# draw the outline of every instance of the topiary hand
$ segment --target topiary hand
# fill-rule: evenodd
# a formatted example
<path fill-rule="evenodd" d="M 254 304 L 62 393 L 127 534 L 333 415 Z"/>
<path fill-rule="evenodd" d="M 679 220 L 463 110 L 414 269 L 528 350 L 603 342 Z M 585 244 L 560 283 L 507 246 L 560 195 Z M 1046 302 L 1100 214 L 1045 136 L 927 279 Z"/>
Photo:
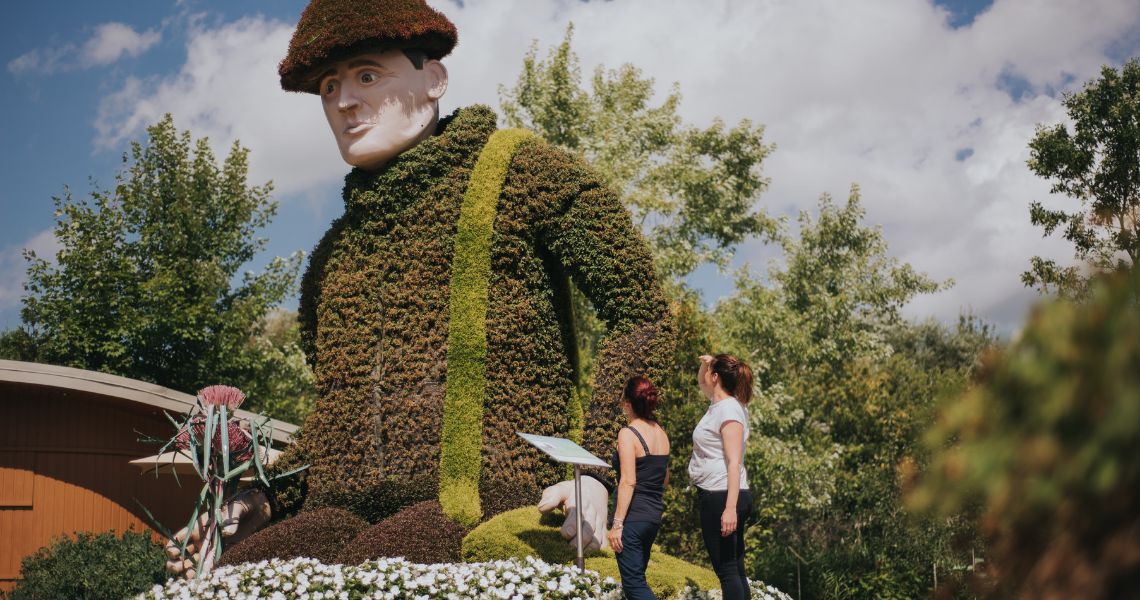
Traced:
<path fill-rule="evenodd" d="M 235 544 L 254 532 L 272 517 L 272 512 L 269 501 L 264 492 L 259 489 L 249 489 L 236 494 L 227 501 L 222 509 L 222 533 L 227 545 Z M 180 575 L 188 579 L 196 577 L 194 566 L 201 548 L 203 533 L 208 529 L 209 515 L 201 515 L 192 528 L 188 527 L 179 531 L 165 546 L 166 561 L 166 570 L 176 576 Z M 184 554 L 181 550 L 181 544 L 189 535 Z"/>
<path fill-rule="evenodd" d="M 608 547 L 607 534 L 608 494 L 604 485 L 592 477 L 581 477 L 582 501 L 583 551 L 592 551 Z M 560 530 L 562 535 L 572 546 L 576 546 L 577 527 L 574 488 L 574 480 L 568 480 L 556 484 L 545 489 L 537 506 L 541 512 L 549 512 L 560 507 L 566 515 L 566 519 Z"/>

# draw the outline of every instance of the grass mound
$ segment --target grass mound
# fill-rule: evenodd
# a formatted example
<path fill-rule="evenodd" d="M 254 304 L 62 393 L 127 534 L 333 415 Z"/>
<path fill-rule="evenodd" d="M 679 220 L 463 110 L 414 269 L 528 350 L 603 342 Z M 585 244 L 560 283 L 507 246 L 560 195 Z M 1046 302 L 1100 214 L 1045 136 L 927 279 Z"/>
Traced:
<path fill-rule="evenodd" d="M 572 564 L 575 558 L 575 550 L 560 536 L 558 523 L 549 517 L 545 517 L 534 507 L 524 507 L 503 513 L 479 525 L 464 538 L 462 546 L 463 559 L 468 562 L 481 562 L 533 556 L 552 564 Z M 665 554 L 655 546 L 646 575 L 649 585 L 659 598 L 671 598 L 689 586 L 706 590 L 719 588 L 719 582 L 715 574 L 710 570 Z M 613 551 L 605 550 L 586 554 L 585 567 L 602 575 L 621 580 Z"/>

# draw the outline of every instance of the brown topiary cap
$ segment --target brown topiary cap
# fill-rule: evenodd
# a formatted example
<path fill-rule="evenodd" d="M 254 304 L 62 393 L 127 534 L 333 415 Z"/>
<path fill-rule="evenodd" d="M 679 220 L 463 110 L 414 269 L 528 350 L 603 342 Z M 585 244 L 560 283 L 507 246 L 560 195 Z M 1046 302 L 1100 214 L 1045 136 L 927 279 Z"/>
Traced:
<path fill-rule="evenodd" d="M 458 40 L 457 30 L 447 17 L 428 6 L 424 0 L 312 0 L 302 14 L 285 59 L 278 65 L 282 89 L 318 94 L 315 70 L 324 64 L 364 51 L 381 51 L 393 49 L 420 49 L 431 59 L 440 59 L 451 52 Z"/>

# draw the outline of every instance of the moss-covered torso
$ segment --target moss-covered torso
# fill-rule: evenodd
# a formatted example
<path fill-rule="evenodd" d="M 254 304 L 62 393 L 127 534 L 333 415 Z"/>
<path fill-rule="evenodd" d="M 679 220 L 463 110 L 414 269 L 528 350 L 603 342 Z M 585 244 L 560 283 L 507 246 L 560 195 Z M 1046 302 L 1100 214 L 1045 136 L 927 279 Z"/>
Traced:
<path fill-rule="evenodd" d="M 495 114 L 486 107 L 471 107 L 443 120 L 437 133 L 374 174 L 355 170 L 345 179 L 345 214 L 335 221 L 314 252 L 302 284 L 301 320 L 320 395 L 297 449 L 309 465 L 307 505 L 345 506 L 375 520 L 422 499 L 436 498 L 439 488 L 440 436 L 447 379 L 450 284 L 456 232 L 460 209 L 475 163 L 495 127 Z M 576 342 L 570 324 L 568 278 L 581 288 L 612 331 L 599 356 L 597 389 L 585 416 L 584 443 L 597 453 L 610 446 L 616 434 L 620 386 L 629 372 L 653 371 L 667 351 L 667 307 L 656 284 L 649 252 L 619 200 L 582 162 L 535 139 L 524 141 L 511 159 L 498 201 L 492 237 L 486 325 L 487 348 L 479 496 L 483 514 L 491 515 L 536 501 L 543 487 L 561 480 L 565 472 L 522 441 L 516 431 L 568 437 L 582 418 L 572 396 Z"/>

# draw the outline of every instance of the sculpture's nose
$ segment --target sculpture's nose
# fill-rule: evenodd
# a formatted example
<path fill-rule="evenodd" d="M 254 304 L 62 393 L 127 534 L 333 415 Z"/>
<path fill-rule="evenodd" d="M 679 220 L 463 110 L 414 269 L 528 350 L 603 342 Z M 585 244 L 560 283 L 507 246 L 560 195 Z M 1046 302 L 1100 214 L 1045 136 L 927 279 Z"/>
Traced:
<path fill-rule="evenodd" d="M 359 102 L 353 85 L 345 85 L 340 88 L 338 98 L 338 111 L 345 112 L 356 109 L 359 105 Z"/>

